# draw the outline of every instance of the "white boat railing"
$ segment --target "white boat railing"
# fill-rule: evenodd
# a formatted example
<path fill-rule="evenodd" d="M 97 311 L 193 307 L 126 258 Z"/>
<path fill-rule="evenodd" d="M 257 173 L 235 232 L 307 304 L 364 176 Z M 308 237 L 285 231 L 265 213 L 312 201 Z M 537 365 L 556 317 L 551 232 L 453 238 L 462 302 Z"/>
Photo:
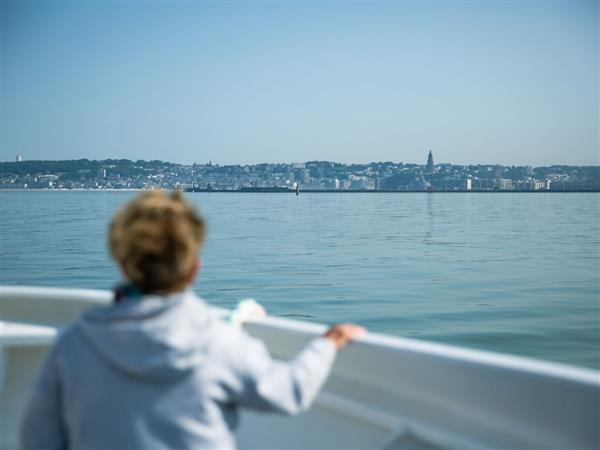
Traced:
<path fill-rule="evenodd" d="M 403 448 L 600 448 L 600 372 L 592 370 L 508 355 L 468 349 L 429 342 L 370 333 L 340 353 L 330 378 L 310 411 L 294 419 L 245 413 L 238 434 L 239 448 L 378 448 L 382 449 Z M 0 286 L 2 369 L 0 396 L 2 411 L 10 413 L 3 426 L 6 431 L 0 441 L 0 449 L 16 445 L 16 429 L 29 386 L 47 350 L 59 329 L 77 318 L 83 309 L 93 304 L 110 304 L 113 295 L 108 291 Z M 245 326 L 251 334 L 264 340 L 275 357 L 290 358 L 309 340 L 325 331 L 325 326 L 275 317 L 250 321 Z"/>

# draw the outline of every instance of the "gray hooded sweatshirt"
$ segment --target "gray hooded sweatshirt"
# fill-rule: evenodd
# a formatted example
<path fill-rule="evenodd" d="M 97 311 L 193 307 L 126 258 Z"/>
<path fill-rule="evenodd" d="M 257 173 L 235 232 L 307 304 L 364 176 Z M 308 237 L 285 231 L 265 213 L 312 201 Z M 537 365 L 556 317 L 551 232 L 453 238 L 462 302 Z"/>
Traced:
<path fill-rule="evenodd" d="M 327 338 L 316 338 L 290 362 L 273 361 L 262 341 L 251 337 L 238 327 L 225 322 L 218 313 L 190 291 L 164 297 L 152 296 L 127 299 L 107 307 L 96 307 L 86 311 L 78 322 L 64 331 L 49 354 L 36 383 L 22 423 L 21 442 L 22 449 L 97 449 L 102 450 L 143 449 L 235 448 L 234 432 L 240 407 L 290 414 L 296 414 L 309 408 L 328 375 L 336 355 L 335 345 Z"/>

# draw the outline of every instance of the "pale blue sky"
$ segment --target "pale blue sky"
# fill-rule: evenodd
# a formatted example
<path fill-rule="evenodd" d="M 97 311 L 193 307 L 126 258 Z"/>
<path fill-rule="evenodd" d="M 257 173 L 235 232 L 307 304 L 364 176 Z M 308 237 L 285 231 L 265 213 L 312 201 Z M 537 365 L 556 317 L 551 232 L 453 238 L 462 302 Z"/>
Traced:
<path fill-rule="evenodd" d="M 294 162 L 318 159 L 345 162 L 398 161 L 423 163 L 430 147 L 437 162 L 523 164 L 599 164 L 599 2 L 581 2 L 262 2 L 2 2 L 2 160 L 13 160 L 18 152 L 28 159 L 116 158 L 219 163 Z"/>

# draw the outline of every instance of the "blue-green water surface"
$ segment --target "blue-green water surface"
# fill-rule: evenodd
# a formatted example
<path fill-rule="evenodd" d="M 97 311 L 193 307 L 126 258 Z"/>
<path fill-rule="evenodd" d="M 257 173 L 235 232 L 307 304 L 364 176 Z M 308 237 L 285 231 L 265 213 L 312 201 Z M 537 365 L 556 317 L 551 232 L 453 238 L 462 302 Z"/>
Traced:
<path fill-rule="evenodd" d="M 188 195 L 207 219 L 209 230 L 201 274 L 194 289 L 213 304 L 229 307 L 249 296 L 263 304 L 271 314 L 327 323 L 350 321 L 361 323 L 373 331 L 511 353 L 600 369 L 600 224 L 600 193 L 500 193 L 308 194 L 202 193 Z M 111 288 L 120 278 L 106 250 L 106 234 L 109 218 L 123 202 L 137 194 L 129 192 L 1 192 L 1 258 L 0 283 L 7 284 L 99 288 Z"/>

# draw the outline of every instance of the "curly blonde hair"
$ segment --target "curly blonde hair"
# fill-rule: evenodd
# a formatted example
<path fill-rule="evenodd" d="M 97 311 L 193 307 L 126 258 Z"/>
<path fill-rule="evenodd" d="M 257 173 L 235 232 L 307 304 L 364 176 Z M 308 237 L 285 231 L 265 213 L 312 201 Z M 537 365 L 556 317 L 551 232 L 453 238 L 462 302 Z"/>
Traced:
<path fill-rule="evenodd" d="M 165 191 L 158 190 L 143 193 L 122 207 L 113 218 L 110 225 L 109 242 L 112 255 L 119 264 L 127 277 L 145 293 L 165 293 L 178 291 L 185 288 L 195 267 L 197 256 L 205 235 L 205 223 L 201 216 L 186 200 L 180 191 L 176 191 L 169 195 Z"/>

